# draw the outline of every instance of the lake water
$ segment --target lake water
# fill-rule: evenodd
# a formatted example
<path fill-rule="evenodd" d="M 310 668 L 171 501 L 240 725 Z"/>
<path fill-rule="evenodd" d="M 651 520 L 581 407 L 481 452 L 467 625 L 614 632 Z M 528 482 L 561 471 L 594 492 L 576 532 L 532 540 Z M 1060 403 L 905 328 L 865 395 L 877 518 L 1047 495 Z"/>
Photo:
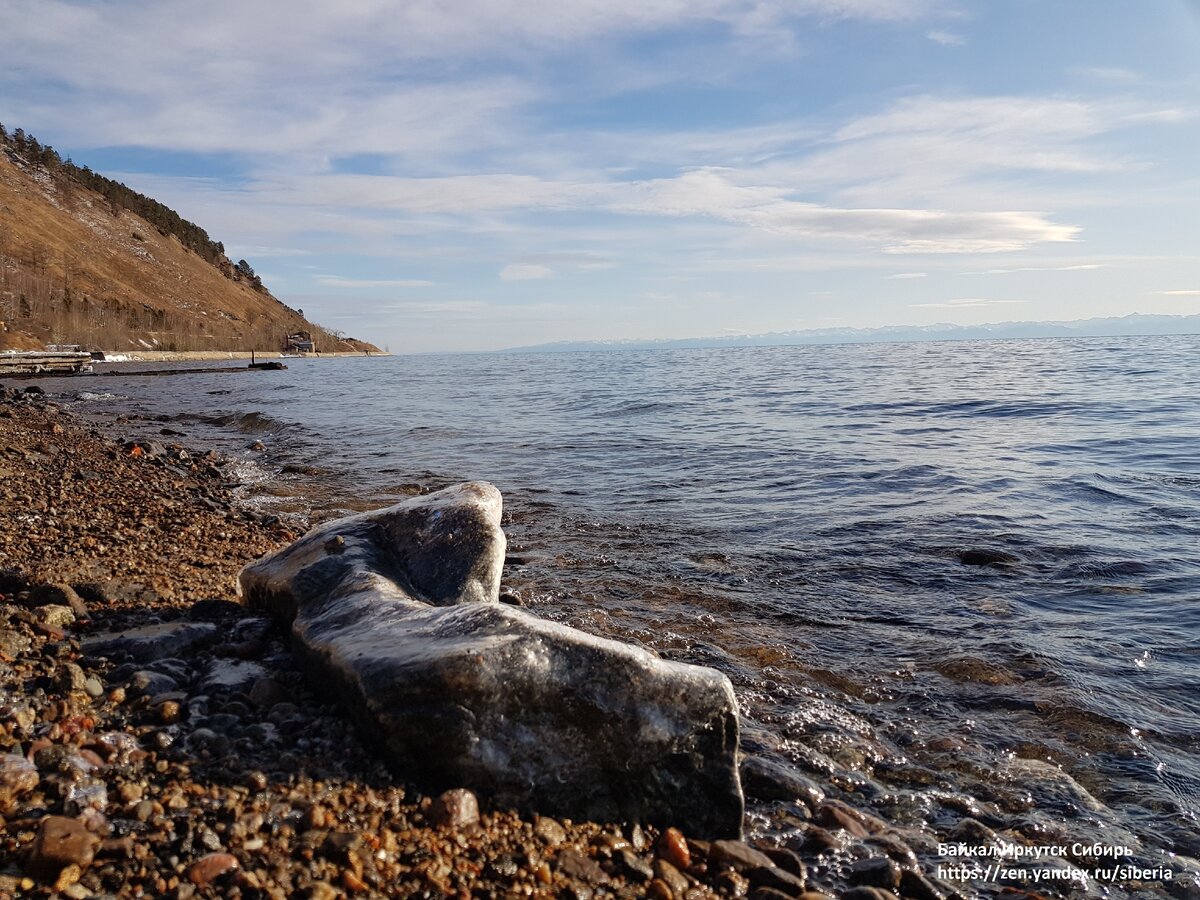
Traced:
<path fill-rule="evenodd" d="M 944 837 L 965 815 L 1039 843 L 1126 843 L 1145 864 L 1169 865 L 1182 879 L 1200 848 L 1200 337 L 1152 337 L 700 350 L 289 360 L 288 371 L 45 382 L 52 393 L 104 392 L 119 399 L 77 401 L 77 410 L 103 419 L 129 413 L 151 417 L 122 427 L 151 435 L 163 424 L 247 460 L 245 497 L 266 511 L 324 518 L 464 479 L 489 479 L 504 492 L 511 558 L 505 579 L 540 614 L 723 670 L 733 680 L 744 713 L 746 747 L 833 786 L 832 793 L 903 826 Z M 784 804 L 751 809 L 752 828 L 783 837 L 794 824 Z"/>

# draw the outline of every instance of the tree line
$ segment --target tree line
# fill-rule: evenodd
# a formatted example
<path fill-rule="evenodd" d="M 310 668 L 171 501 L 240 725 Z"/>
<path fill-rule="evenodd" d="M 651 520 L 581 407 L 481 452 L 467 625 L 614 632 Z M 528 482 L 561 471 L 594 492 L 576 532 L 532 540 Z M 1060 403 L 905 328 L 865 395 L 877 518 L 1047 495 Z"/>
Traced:
<path fill-rule="evenodd" d="M 202 227 L 185 219 L 165 205 L 130 188 L 122 183 L 98 174 L 86 166 L 76 166 L 70 158 L 63 159 L 52 146 L 42 143 L 19 127 L 10 133 L 0 122 L 0 143 L 10 154 L 27 164 L 43 169 L 60 185 L 76 185 L 95 192 L 107 200 L 114 215 L 123 209 L 138 215 L 164 234 L 174 235 L 186 247 L 217 268 L 227 277 L 236 281 L 244 280 L 254 289 L 264 294 L 267 290 L 246 259 L 231 265 L 222 242 L 212 240 Z"/>

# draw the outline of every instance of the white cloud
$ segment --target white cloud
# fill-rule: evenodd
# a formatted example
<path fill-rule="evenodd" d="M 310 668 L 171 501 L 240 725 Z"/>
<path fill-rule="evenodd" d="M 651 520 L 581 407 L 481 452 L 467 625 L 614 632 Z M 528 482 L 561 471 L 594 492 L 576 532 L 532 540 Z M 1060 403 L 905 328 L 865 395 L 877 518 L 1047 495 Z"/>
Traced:
<path fill-rule="evenodd" d="M 923 272 L 905 272 L 903 273 L 897 273 L 884 276 L 890 280 L 896 280 L 915 279 L 927 277 L 927 273 Z"/>
<path fill-rule="evenodd" d="M 700 170 L 669 179 L 661 179 L 634 185 L 627 200 L 618 200 L 613 207 L 622 211 L 682 216 L 709 216 L 795 237 L 853 241 L 874 245 L 889 253 L 969 253 L 1019 250 L 1040 242 L 1072 241 L 1080 229 L 1051 222 L 1036 213 L 1015 211 L 978 211 L 956 212 L 926 209 L 840 208 L 787 198 L 778 187 L 735 185 L 727 173 L 717 170 Z"/>
<path fill-rule="evenodd" d="M 961 35 L 943 30 L 932 30 L 927 33 L 928 39 L 944 46 L 961 46 L 966 43 L 966 39 Z"/>
<path fill-rule="evenodd" d="M 1200 290 L 1190 290 L 1175 290 L 1159 291 L 1153 292 L 1156 294 L 1168 296 L 1200 296 Z"/>
<path fill-rule="evenodd" d="M 517 281 L 549 279 L 555 276 L 555 271 L 547 266 L 541 265 L 519 264 L 511 264 L 504 267 L 499 274 L 500 279 L 504 281 Z"/>

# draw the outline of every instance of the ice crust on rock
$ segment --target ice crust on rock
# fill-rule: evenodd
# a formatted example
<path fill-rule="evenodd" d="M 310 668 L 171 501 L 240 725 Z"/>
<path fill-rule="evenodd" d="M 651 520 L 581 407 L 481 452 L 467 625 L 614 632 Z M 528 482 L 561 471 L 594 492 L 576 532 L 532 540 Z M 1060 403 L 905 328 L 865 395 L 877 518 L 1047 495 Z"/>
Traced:
<path fill-rule="evenodd" d="M 736 704 L 728 678 L 713 669 L 665 661 L 645 649 L 581 632 L 497 602 L 505 551 L 501 493 L 489 483 L 471 482 L 323 525 L 289 546 L 246 567 L 238 580 L 244 603 L 289 622 L 295 647 L 312 681 L 334 693 L 399 774 L 431 789 L 465 787 L 481 792 L 500 805 L 579 819 L 644 821 L 685 826 L 692 835 L 739 836 L 744 804 L 737 770 L 738 724 Z"/>

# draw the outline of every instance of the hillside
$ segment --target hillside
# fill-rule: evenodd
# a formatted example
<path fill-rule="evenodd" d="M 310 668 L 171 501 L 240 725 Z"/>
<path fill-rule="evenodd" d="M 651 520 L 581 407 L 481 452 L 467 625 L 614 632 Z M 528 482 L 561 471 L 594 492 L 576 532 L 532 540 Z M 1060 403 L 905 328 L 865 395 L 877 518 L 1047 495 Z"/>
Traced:
<path fill-rule="evenodd" d="M 119 352 L 133 350 L 283 350 L 287 334 L 308 331 L 320 352 L 376 351 L 372 345 L 332 334 L 274 297 L 244 260 L 233 264 L 203 230 L 166 207 L 120 184 L 60 159 L 55 152 L 17 130 L 10 137 L 0 125 L 0 334 L 0 349 L 39 349 L 46 344 L 79 344 L 87 348 Z"/>

